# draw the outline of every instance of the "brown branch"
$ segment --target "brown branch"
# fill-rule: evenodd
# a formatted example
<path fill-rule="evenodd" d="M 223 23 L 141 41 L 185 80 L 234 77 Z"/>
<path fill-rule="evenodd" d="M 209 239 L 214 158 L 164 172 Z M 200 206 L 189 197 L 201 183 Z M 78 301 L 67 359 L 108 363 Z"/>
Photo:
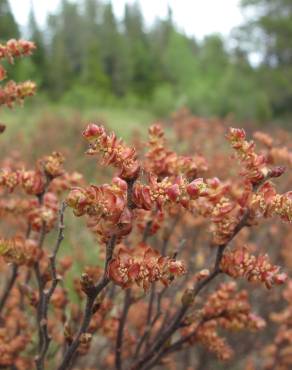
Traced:
<path fill-rule="evenodd" d="M 0 299 L 0 313 L 1 313 L 5 305 L 11 291 L 16 281 L 18 274 L 18 266 L 15 264 L 13 264 L 12 267 L 11 275 L 7 282 Z M 31 231 L 31 226 L 29 222 L 25 236 L 25 238 L 28 239 L 30 235 Z"/>
<path fill-rule="evenodd" d="M 122 348 L 123 342 L 124 330 L 127 318 L 128 313 L 131 303 L 131 291 L 129 288 L 125 293 L 124 305 L 122 314 L 119 320 L 119 325 L 117 334 L 116 345 L 115 358 L 115 362 L 116 370 L 122 370 Z"/>
<path fill-rule="evenodd" d="M 57 369 L 60 370 L 64 370 L 69 369 L 72 360 L 79 346 L 80 342 L 80 337 L 87 331 L 93 312 L 92 313 L 95 300 L 102 290 L 107 286 L 109 282 L 108 273 L 108 265 L 112 258 L 113 253 L 116 242 L 116 237 L 114 234 L 109 241 L 106 247 L 106 256 L 103 276 L 99 282 L 87 293 L 86 304 L 84 311 L 83 319 L 80 327 L 74 339 L 70 345 L 65 353 L 62 361 L 60 365 Z"/>
<path fill-rule="evenodd" d="M 180 214 L 178 213 L 175 217 L 172 224 L 171 224 L 169 228 L 165 233 L 163 238 L 163 242 L 161 252 L 162 256 L 165 256 L 166 254 L 166 253 L 170 239 L 174 231 L 174 230 L 178 224 L 180 220 Z"/>
<path fill-rule="evenodd" d="M 0 299 L 0 314 L 4 307 L 12 289 L 14 285 L 18 275 L 18 266 L 14 264 L 13 263 L 12 268 L 11 275 L 7 282 L 6 281 L 6 285 L 3 291 L 3 293 Z"/>
<path fill-rule="evenodd" d="M 179 329 L 182 320 L 189 308 L 191 304 L 182 304 L 182 305 L 170 321 L 170 323 L 163 333 L 160 334 L 156 339 L 151 347 L 142 358 L 135 363 L 134 369 L 148 369 L 147 365 L 150 360 L 155 356 L 169 339 L 176 330 Z M 224 244 L 217 247 L 217 251 L 216 258 L 213 269 L 212 273 L 205 279 L 199 282 L 195 287 L 193 291 L 193 298 L 195 298 L 203 288 L 207 286 L 220 272 L 220 264 L 224 251 L 227 246 L 244 226 L 245 226 L 249 216 L 249 210 L 247 209 L 242 218 L 235 228 L 232 234 L 227 243 Z"/>
<path fill-rule="evenodd" d="M 147 324 L 145 330 L 138 343 L 136 347 L 134 358 L 137 358 L 144 343 L 144 342 L 148 340 L 151 330 L 154 325 L 157 321 L 161 315 L 161 300 L 162 296 L 166 290 L 168 288 L 166 287 L 159 293 L 158 293 L 156 313 L 152 321 Z"/>
<path fill-rule="evenodd" d="M 41 309 L 43 302 L 43 294 L 44 284 L 43 279 L 41 273 L 39 261 L 36 261 L 33 266 L 34 271 L 37 283 L 38 291 L 38 296 L 37 315 L 37 319 L 38 333 L 38 353 L 40 352 L 43 345 L 42 327 L 41 322 Z M 40 236 L 38 246 L 41 250 L 45 239 L 46 231 L 46 226 L 44 222 L 43 222 L 41 231 L 40 232 Z M 42 370 L 38 366 L 36 361 L 37 370 Z"/>
<path fill-rule="evenodd" d="M 44 339 L 42 331 L 42 325 L 43 327 L 42 318 L 42 310 L 44 299 L 44 283 L 40 268 L 40 264 L 39 261 L 36 261 L 33 266 L 34 271 L 37 283 L 38 291 L 37 319 L 36 317 L 38 329 L 38 354 L 35 360 L 37 370 L 44 370 L 40 363 L 38 362 L 39 354 L 40 354 L 44 344 Z M 37 198 L 40 206 L 42 206 L 44 201 L 44 197 L 52 180 L 52 179 L 44 173 L 46 181 L 43 192 L 37 195 Z M 39 237 L 38 248 L 42 250 L 46 235 L 46 222 L 43 220 L 42 224 Z"/>
<path fill-rule="evenodd" d="M 148 220 L 144 229 L 142 240 L 142 241 L 144 244 L 147 240 L 150 234 L 151 229 L 153 222 L 153 220 L 149 220 L 149 222 Z"/>
<path fill-rule="evenodd" d="M 202 319 L 191 333 L 179 339 L 168 347 L 162 347 L 145 367 L 141 368 L 141 370 L 149 370 L 158 364 L 161 359 L 165 356 L 169 354 L 180 350 L 183 349 L 183 345 L 196 334 L 199 328 L 205 323 L 216 318 L 220 317 L 222 315 L 216 315 L 218 316 L 213 316 L 205 318 Z"/>
<path fill-rule="evenodd" d="M 60 278 L 57 274 L 56 265 L 56 258 L 61 244 L 64 238 L 64 215 L 66 207 L 66 203 L 64 201 L 61 205 L 59 212 L 59 223 L 57 240 L 51 256 L 50 257 L 50 265 L 51 271 L 52 281 L 51 285 L 49 289 L 44 289 L 42 293 L 42 305 L 40 309 L 40 319 L 41 331 L 42 341 L 41 339 L 42 346 L 39 351 L 39 355 L 35 358 L 37 369 L 44 369 L 44 363 L 47 352 L 48 351 L 51 339 L 48 332 L 48 314 L 49 304 L 52 296 L 56 288 Z"/>

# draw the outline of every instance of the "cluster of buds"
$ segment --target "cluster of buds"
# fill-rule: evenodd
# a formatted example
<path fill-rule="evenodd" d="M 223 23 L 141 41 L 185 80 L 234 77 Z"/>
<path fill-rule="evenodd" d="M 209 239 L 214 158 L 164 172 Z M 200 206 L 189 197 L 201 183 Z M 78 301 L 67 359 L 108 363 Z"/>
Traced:
<path fill-rule="evenodd" d="M 196 179 L 189 183 L 187 181 L 184 177 L 180 176 L 174 178 L 166 177 L 160 180 L 155 176 L 149 175 L 149 185 L 144 185 L 138 182 L 134 185 L 133 192 L 133 200 L 138 208 L 141 208 L 145 210 L 149 210 L 153 208 L 158 208 L 160 210 L 168 205 L 174 204 L 178 204 L 187 209 L 191 208 L 191 202 L 201 197 L 211 196 L 209 189 L 209 185 L 201 178 Z M 215 201 L 214 196 L 212 201 Z"/>
<path fill-rule="evenodd" d="M 193 208 L 205 218 L 210 220 L 212 222 L 211 227 L 213 234 L 213 242 L 217 245 L 223 245 L 229 240 L 233 233 L 235 228 L 243 214 L 243 209 L 239 201 L 230 198 L 230 185 L 227 183 L 223 183 L 217 178 L 212 178 L 205 181 L 204 183 L 203 179 L 196 179 L 187 186 L 187 192 L 193 201 L 197 199 L 197 201 L 193 203 Z"/>
<path fill-rule="evenodd" d="M 259 330 L 265 327 L 265 321 L 260 317 L 251 312 L 251 307 L 248 298 L 248 294 L 246 290 L 237 291 L 237 286 L 235 282 L 221 284 L 215 292 L 210 294 L 207 299 L 202 310 L 202 315 L 204 320 L 215 317 L 219 325 L 229 330 Z"/>
<path fill-rule="evenodd" d="M 246 135 L 244 129 L 230 128 L 228 133 L 227 138 L 230 142 L 233 148 L 236 152 L 240 160 L 244 167 L 244 171 L 242 173 L 252 184 L 256 184 L 261 182 L 267 175 L 269 171 L 267 165 L 267 161 L 265 156 L 257 154 L 255 151 L 255 145 L 253 141 L 246 141 Z"/>
<path fill-rule="evenodd" d="M 158 181 L 157 177 L 151 176 L 149 178 L 149 185 L 143 185 L 140 183 L 136 183 L 133 189 L 133 200 L 138 208 L 141 208 L 145 210 L 149 210 L 153 208 L 157 208 L 161 210 L 164 207 L 172 203 L 186 205 L 185 201 L 187 196 L 186 191 L 186 181 L 184 178 L 180 177 L 173 179 L 167 177 L 160 181 Z"/>
<path fill-rule="evenodd" d="M 138 286 L 142 286 L 144 290 L 148 290 L 151 284 L 157 281 L 161 282 L 167 286 L 175 277 L 183 275 L 186 271 L 183 262 L 175 260 L 176 259 L 161 256 L 159 252 L 144 244 L 145 243 L 141 243 L 131 250 L 121 245 L 116 251 L 114 257 L 109 265 L 108 274 L 110 279 L 124 288 L 130 288 L 135 282 Z"/>
<path fill-rule="evenodd" d="M 29 239 L 25 239 L 21 237 L 16 237 L 12 239 L 0 239 L 0 254 L 4 259 L 8 263 L 13 263 L 17 265 L 23 265 L 30 266 L 41 257 L 41 252 L 35 240 Z"/>
<path fill-rule="evenodd" d="M 110 165 L 110 164 L 119 169 L 119 177 L 125 180 L 131 180 L 136 179 L 139 174 L 140 169 L 140 165 L 137 158 L 136 150 L 125 145 L 122 140 L 118 139 L 114 133 L 107 134 L 104 127 L 91 123 L 86 128 L 83 132 L 84 138 L 89 142 L 90 146 L 87 152 L 88 154 L 93 155 L 99 153 L 102 157 L 104 165 Z"/>
<path fill-rule="evenodd" d="M 37 163 L 35 170 L 14 169 L 7 167 L 0 170 L 0 186 L 6 187 L 10 193 L 18 186 L 22 187 L 26 194 L 31 195 L 41 195 L 45 190 L 47 185 L 53 180 L 63 175 L 62 182 L 62 186 L 64 190 L 68 189 L 71 184 L 79 183 L 80 177 L 76 173 L 71 175 L 64 173 L 63 165 L 64 159 L 63 155 L 57 152 L 53 152 L 52 154 L 44 157 Z"/>
<path fill-rule="evenodd" d="M 154 176 L 150 176 L 149 185 L 144 185 L 138 182 L 134 185 L 133 192 L 133 200 L 136 206 L 145 210 L 150 210 L 154 208 L 163 209 L 174 204 L 179 205 L 191 211 L 198 213 L 212 222 L 212 228 L 214 239 L 214 243 L 221 245 L 228 241 L 240 219 L 243 213 L 243 209 L 238 201 L 229 199 L 230 185 L 220 182 L 218 178 L 207 179 L 205 182 L 202 178 L 195 179 L 189 184 L 184 177 L 170 178 L 165 178 L 160 181 Z"/>
<path fill-rule="evenodd" d="M 9 81 L 2 87 L 0 87 L 0 106 L 5 105 L 11 108 L 15 102 L 22 103 L 26 97 L 34 95 L 36 89 L 36 85 L 30 81 L 23 82 L 18 84 L 13 81 Z M 7 59 L 9 63 L 13 63 L 15 57 L 28 56 L 34 51 L 35 47 L 34 43 L 28 41 L 20 40 L 11 40 L 4 44 L 0 44 L 0 61 L 3 59 Z M 7 74 L 5 69 L 0 63 L 0 81 L 4 80 Z"/>
<path fill-rule="evenodd" d="M 265 327 L 265 321 L 261 318 L 251 312 L 251 307 L 248 301 L 248 296 L 245 290 L 237 292 L 235 282 L 220 284 L 216 291 L 208 296 L 200 314 L 200 320 L 197 320 L 182 330 L 183 337 L 193 333 L 188 340 L 189 344 L 200 343 L 209 351 L 215 354 L 220 360 L 229 360 L 233 354 L 232 350 L 226 342 L 225 338 L 219 337 L 218 330 L 220 327 L 228 330 L 259 330 Z"/>
<path fill-rule="evenodd" d="M 21 197 L 16 197 L 10 198 L 6 197 L 4 198 L 0 198 L 0 214 L 1 218 L 6 216 L 9 217 L 9 215 L 13 216 L 14 221 L 15 220 L 17 216 L 22 215 L 20 216 L 26 215 L 30 207 L 30 203 L 28 199 L 24 199 Z"/>
<path fill-rule="evenodd" d="M 9 81 L 3 88 L 0 88 L 0 106 L 5 105 L 10 108 L 13 107 L 14 103 L 22 103 L 25 98 L 34 95 L 36 90 L 36 86 L 34 82 L 28 81 L 22 83 L 18 83 L 18 84 L 13 81 Z"/>
<path fill-rule="evenodd" d="M 154 124 L 149 129 L 149 137 L 148 142 L 149 150 L 146 155 L 145 168 L 149 173 L 153 173 L 159 178 L 167 176 L 174 176 L 185 175 L 188 179 L 192 179 L 197 176 L 198 172 L 202 172 L 207 170 L 207 163 L 204 157 L 197 155 L 192 157 L 188 156 L 180 156 L 176 153 L 166 148 L 163 128 L 158 124 Z"/>
<path fill-rule="evenodd" d="M 138 228 L 140 232 L 145 232 L 147 229 L 147 235 L 153 235 L 157 233 L 161 228 L 163 225 L 165 218 L 164 212 L 157 210 L 158 211 L 149 212 L 143 209 L 137 209 L 135 212 L 135 221 Z"/>
<path fill-rule="evenodd" d="M 20 182 L 25 192 L 30 195 L 38 195 L 43 193 L 45 189 L 45 180 L 43 175 L 41 171 L 37 170 L 29 170 L 25 171 L 20 172 Z"/>
<path fill-rule="evenodd" d="M 288 276 L 284 273 L 280 273 L 280 267 L 278 266 L 272 265 L 268 256 L 269 255 L 261 255 L 257 256 L 251 255 L 247 247 L 241 247 L 227 252 L 223 255 L 220 266 L 221 270 L 225 273 L 234 278 L 245 277 L 248 281 L 253 282 L 260 282 L 264 283 L 269 290 L 273 285 L 278 285 L 283 284 L 286 280 Z"/>
<path fill-rule="evenodd" d="M 259 131 L 255 131 L 253 135 L 254 139 L 255 139 L 262 144 L 268 148 L 272 148 L 273 143 L 273 139 L 269 134 Z"/>
<path fill-rule="evenodd" d="M 265 365 L 265 370 L 275 370 L 273 369 L 290 370 L 292 363 L 291 351 L 292 345 L 292 280 L 289 280 L 287 285 L 283 293 L 283 297 L 287 304 L 283 310 L 279 312 L 273 312 L 270 316 L 271 321 L 279 325 L 274 339 L 272 343 L 265 348 L 263 352 Z"/>
<path fill-rule="evenodd" d="M 266 182 L 259 190 L 256 194 L 253 194 L 250 206 L 255 216 L 260 216 L 269 217 L 277 215 L 283 220 L 287 222 L 292 222 L 292 191 L 282 194 L 278 194 L 275 189 L 271 182 Z"/>
<path fill-rule="evenodd" d="M 16 171 L 12 170 L 9 168 L 4 168 L 0 170 L 0 186 L 2 186 L 6 188 L 9 192 L 13 192 L 14 189 L 20 184 L 21 180 L 21 172 L 17 170 Z"/>
<path fill-rule="evenodd" d="M 127 204 L 127 183 L 119 177 L 113 178 L 112 185 L 106 184 L 99 186 L 92 185 L 86 188 L 73 188 L 68 195 L 66 200 L 69 207 L 71 207 L 76 216 L 89 215 L 89 227 L 101 237 L 102 241 L 107 241 L 112 235 L 116 235 L 117 239 L 129 234 L 132 228 L 132 213 Z"/>
<path fill-rule="evenodd" d="M 62 174 L 62 175 L 55 178 L 54 179 L 50 184 L 48 190 L 55 193 L 55 194 L 59 194 L 76 187 L 81 185 L 83 182 L 83 176 L 78 172 L 75 171 L 71 173 L 66 172 Z"/>
<path fill-rule="evenodd" d="M 58 208 L 58 200 L 55 194 L 48 191 L 44 196 L 42 204 L 39 203 L 37 199 L 31 200 L 30 205 L 27 216 L 32 229 L 36 231 L 40 231 L 43 229 L 48 233 L 54 226 L 57 218 Z"/>
<path fill-rule="evenodd" d="M 45 185 L 45 181 L 42 174 L 40 170 L 15 170 L 8 168 L 4 168 L 0 170 L 0 185 L 6 188 L 9 192 L 13 192 L 17 186 L 21 186 L 26 193 L 30 195 L 37 195 L 42 193 Z"/>
<path fill-rule="evenodd" d="M 0 60 L 2 59 L 6 59 L 11 63 L 13 63 L 15 57 L 28 56 L 32 54 L 32 53 L 35 49 L 36 48 L 34 43 L 29 41 L 23 40 L 19 40 L 11 39 L 5 44 L 0 44 Z"/>
<path fill-rule="evenodd" d="M 210 352 L 215 354 L 217 358 L 223 361 L 227 361 L 231 359 L 233 355 L 233 351 L 227 343 L 225 338 L 220 337 L 217 332 L 218 328 L 218 323 L 214 320 L 210 320 L 203 325 L 198 328 L 195 335 L 188 341 L 191 345 L 199 343 Z"/>
<path fill-rule="evenodd" d="M 102 331 L 105 337 L 109 339 L 112 343 L 115 343 L 116 339 L 116 334 L 118 330 L 119 325 L 119 321 L 120 321 L 118 317 L 112 316 L 114 317 L 110 317 L 103 323 L 102 330 Z M 124 351 L 123 355 L 125 358 L 131 353 L 131 349 L 135 343 L 136 339 L 129 329 L 126 326 L 124 333 L 123 340 L 123 344 L 125 348 L 125 353 Z M 113 368 L 114 366 L 114 356 L 110 353 L 106 362 L 106 368 Z"/>
<path fill-rule="evenodd" d="M 15 336 L 11 338 L 9 334 L 6 330 L 1 329 L 0 336 L 0 368 L 8 368 L 15 367 L 17 363 L 17 368 L 24 369 L 31 368 L 32 364 L 30 361 L 20 354 L 28 347 L 31 338 L 27 335 L 23 334 Z"/>
<path fill-rule="evenodd" d="M 53 179 L 57 177 L 62 175 L 64 173 L 63 164 L 65 159 L 63 155 L 59 152 L 53 152 L 52 154 L 44 157 L 40 160 L 41 166 L 43 169 L 45 173 L 49 178 Z"/>
<path fill-rule="evenodd" d="M 54 153 L 43 158 L 38 162 L 35 170 L 14 169 L 8 166 L 1 169 L 0 174 L 0 185 L 6 188 L 10 193 L 18 186 L 22 187 L 25 192 L 29 195 L 37 195 L 42 194 L 45 189 L 47 179 L 51 180 L 55 178 L 64 174 L 64 171 L 62 165 L 64 161 L 64 157 L 60 153 L 54 152 Z"/>
<path fill-rule="evenodd" d="M 279 147 L 273 146 L 275 144 L 275 140 L 268 134 L 260 131 L 258 131 L 253 134 L 253 137 L 265 147 L 267 151 L 267 155 L 266 155 L 268 160 L 270 164 L 281 163 L 288 164 L 290 167 L 292 164 L 292 153 L 287 146 L 283 145 Z"/>

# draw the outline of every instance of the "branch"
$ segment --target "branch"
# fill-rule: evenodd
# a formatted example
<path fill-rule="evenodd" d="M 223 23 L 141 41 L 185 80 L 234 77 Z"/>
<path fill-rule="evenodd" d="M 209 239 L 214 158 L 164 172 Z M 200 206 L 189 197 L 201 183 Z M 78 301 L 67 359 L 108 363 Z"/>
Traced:
<path fill-rule="evenodd" d="M 56 258 L 61 244 L 64 238 L 64 215 L 67 204 L 63 202 L 60 208 L 59 213 L 59 221 L 58 234 L 56 244 L 50 257 L 50 266 L 51 270 L 52 282 L 49 290 L 43 290 L 42 295 L 43 296 L 42 305 L 40 309 L 40 321 L 42 340 L 41 339 L 42 347 L 39 352 L 39 355 L 35 358 L 37 369 L 44 369 L 44 363 L 47 351 L 48 351 L 51 339 L 48 332 L 48 314 L 49 304 L 52 296 L 56 288 L 60 278 L 57 274 L 56 265 Z"/>
<path fill-rule="evenodd" d="M 2 295 L 0 299 L 0 314 L 4 307 L 11 291 L 15 283 L 16 279 L 18 275 L 18 266 L 14 264 L 13 264 L 12 268 L 12 272 L 10 277 L 7 282 Z"/>
<path fill-rule="evenodd" d="M 72 360 L 79 346 L 80 342 L 80 337 L 87 331 L 93 312 L 92 312 L 94 304 L 96 298 L 104 288 L 108 285 L 109 281 L 108 274 L 108 265 L 112 258 L 113 253 L 116 242 L 116 237 L 114 234 L 109 241 L 106 248 L 106 257 L 103 276 L 99 282 L 87 293 L 87 297 L 86 304 L 84 311 L 83 320 L 77 334 L 65 353 L 64 357 L 60 365 L 56 370 L 64 370 L 69 369 Z"/>
<path fill-rule="evenodd" d="M 149 367 L 145 367 L 150 360 L 159 352 L 164 345 L 170 338 L 177 329 L 179 329 L 181 321 L 187 312 L 191 304 L 183 304 L 174 316 L 170 323 L 163 333 L 156 339 L 151 347 L 147 353 L 134 365 L 134 369 L 145 370 Z M 195 298 L 203 288 L 209 284 L 220 272 L 220 264 L 224 251 L 227 246 L 244 226 L 245 226 L 249 216 L 249 210 L 247 209 L 242 218 L 235 228 L 232 235 L 226 243 L 217 247 L 217 251 L 216 258 L 213 269 L 212 273 L 205 279 L 199 282 L 193 291 L 193 298 Z"/>
<path fill-rule="evenodd" d="M 168 287 L 164 287 L 162 291 L 158 293 L 157 300 L 157 304 L 156 313 L 152 321 L 147 324 L 147 325 L 144 332 L 139 341 L 136 347 L 135 353 L 134 357 L 137 358 L 144 343 L 144 342 L 148 340 L 151 330 L 154 325 L 157 321 L 161 315 L 161 301 L 162 297 L 166 291 Z"/>
<path fill-rule="evenodd" d="M 115 362 L 116 370 L 122 370 L 122 349 L 124 330 L 128 313 L 131 303 L 131 291 L 129 288 L 125 293 L 124 305 L 122 314 L 119 320 L 119 325 L 117 335 L 116 343 Z"/>
<path fill-rule="evenodd" d="M 0 299 L 0 313 L 1 313 L 5 305 L 11 291 L 16 281 L 18 274 L 18 266 L 15 264 L 13 264 L 12 267 L 11 275 L 9 279 L 6 283 L 6 285 L 3 291 L 3 293 Z M 31 231 L 31 226 L 29 222 L 25 237 L 27 239 L 29 238 Z"/>

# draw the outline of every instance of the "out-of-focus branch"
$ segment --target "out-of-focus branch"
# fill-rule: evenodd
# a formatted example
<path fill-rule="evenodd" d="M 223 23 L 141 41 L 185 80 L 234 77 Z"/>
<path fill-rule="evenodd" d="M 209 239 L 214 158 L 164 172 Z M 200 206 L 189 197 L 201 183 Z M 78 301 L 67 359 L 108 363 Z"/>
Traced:
<path fill-rule="evenodd" d="M 43 290 L 43 297 L 42 306 L 40 312 L 41 320 L 40 320 L 42 340 L 42 347 L 36 359 L 36 363 L 37 369 L 44 369 L 44 365 L 45 357 L 49 347 L 51 339 L 48 332 L 48 311 L 50 300 L 56 288 L 60 278 L 57 274 L 56 265 L 56 258 L 61 244 L 64 238 L 64 215 L 67 203 L 63 202 L 60 208 L 59 213 L 59 219 L 58 234 L 55 246 L 52 253 L 50 257 L 50 264 L 52 280 L 51 287 L 47 290 Z"/>
<path fill-rule="evenodd" d="M 11 291 L 14 285 L 18 275 L 18 266 L 14 264 L 13 264 L 10 278 L 7 281 L 1 297 L 0 300 L 0 314 L 3 309 L 5 305 Z"/>
<path fill-rule="evenodd" d="M 176 330 L 179 329 L 182 320 L 185 315 L 190 307 L 190 303 L 182 303 L 182 305 L 173 317 L 165 331 L 158 336 L 156 338 L 154 342 L 150 348 L 142 358 L 135 363 L 133 367 L 135 369 L 144 370 L 149 369 L 153 366 L 148 367 L 150 360 L 152 364 L 153 357 L 157 355 L 161 350 L 165 344 Z M 213 269 L 210 275 L 204 279 L 198 282 L 194 288 L 192 294 L 191 301 L 221 272 L 220 267 L 221 260 L 225 249 L 234 238 L 247 224 L 248 219 L 250 215 L 249 209 L 247 208 L 244 213 L 241 219 L 234 229 L 232 234 L 227 242 L 217 247 L 216 257 Z M 253 186 L 253 192 L 255 192 L 270 178 L 270 174 L 266 174 L 268 175 L 258 183 Z"/>
<path fill-rule="evenodd" d="M 124 304 L 123 311 L 119 320 L 119 325 L 117 334 L 116 345 L 115 358 L 115 362 L 116 370 L 122 370 L 123 366 L 122 365 L 122 350 L 124 331 L 128 313 L 129 309 L 131 305 L 131 291 L 129 288 L 125 293 Z"/>
<path fill-rule="evenodd" d="M 80 328 L 71 344 L 68 348 L 58 369 L 59 370 L 65 370 L 70 368 L 71 362 L 77 350 L 80 343 L 80 337 L 85 334 L 88 328 L 93 312 L 93 308 L 95 300 L 100 293 L 109 283 L 108 272 L 107 273 L 109 262 L 111 261 L 114 249 L 116 242 L 116 237 L 114 234 L 109 241 L 106 247 L 106 256 L 103 276 L 99 282 L 91 289 L 87 293 L 86 305 L 84 311 L 83 319 Z"/>

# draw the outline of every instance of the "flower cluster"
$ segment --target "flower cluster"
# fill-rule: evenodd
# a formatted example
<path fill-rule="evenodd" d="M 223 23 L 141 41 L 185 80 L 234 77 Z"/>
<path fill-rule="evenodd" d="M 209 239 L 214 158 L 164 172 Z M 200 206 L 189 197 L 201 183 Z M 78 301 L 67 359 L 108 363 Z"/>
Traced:
<path fill-rule="evenodd" d="M 286 307 L 282 311 L 278 312 L 274 312 L 269 316 L 272 322 L 278 325 L 277 331 L 272 343 L 270 345 L 266 346 L 263 352 L 265 370 L 271 370 L 275 369 L 288 370 L 291 368 L 292 362 L 291 354 L 292 342 L 292 280 L 289 280 L 287 285 L 283 293 L 283 297 L 286 302 Z"/>
<path fill-rule="evenodd" d="M 10 81 L 2 88 L 0 88 L 0 106 L 5 105 L 10 108 L 13 107 L 13 106 L 15 102 L 22 103 L 25 98 L 34 95 L 36 90 L 36 87 L 34 83 L 30 81 L 28 81 L 21 83 L 16 84 L 14 81 Z"/>
<path fill-rule="evenodd" d="M 26 97 L 34 95 L 36 89 L 36 85 L 30 81 L 23 82 L 18 84 L 13 81 L 9 81 L 2 87 L 0 87 L 0 106 L 5 105 L 11 108 L 15 102 L 21 103 Z M 7 59 L 9 63 L 13 63 L 15 57 L 28 56 L 34 51 L 35 47 L 34 43 L 28 41 L 20 40 L 11 40 L 4 44 L 0 44 L 0 61 L 3 59 Z M 6 78 L 7 74 L 5 69 L 0 63 L 0 82 Z"/>
<path fill-rule="evenodd" d="M 110 165 L 110 164 L 119 169 L 119 173 L 118 176 L 125 180 L 129 180 L 134 179 L 138 176 L 140 169 L 140 165 L 137 158 L 136 150 L 127 146 L 119 139 L 112 132 L 109 136 L 106 132 L 103 126 L 99 126 L 92 123 L 90 123 L 83 132 L 84 138 L 89 142 L 90 146 L 87 152 L 88 154 L 92 155 L 100 153 L 102 157 L 104 165 Z"/>
<path fill-rule="evenodd" d="M 188 156 L 180 156 L 176 153 L 166 148 L 166 144 L 163 130 L 160 124 L 154 124 L 149 129 L 149 138 L 148 143 L 149 149 L 147 153 L 146 152 L 145 168 L 147 172 L 154 174 L 159 178 L 169 176 L 185 175 L 189 179 L 195 178 L 199 172 L 203 172 L 207 170 L 207 163 L 204 157 L 197 155 L 192 157 Z"/>
<path fill-rule="evenodd" d="M 76 216 L 89 215 L 89 226 L 95 233 L 101 237 L 101 240 L 106 242 L 111 236 L 115 235 L 118 239 L 130 233 L 132 226 L 132 221 L 133 217 L 132 212 L 128 207 L 127 200 L 127 183 L 120 178 L 117 177 L 113 179 L 112 184 L 105 184 L 101 186 L 96 186 L 92 185 L 86 188 L 73 188 L 67 196 L 67 203 L 73 210 Z"/>
<path fill-rule="evenodd" d="M 202 309 L 200 315 L 200 321 L 195 320 L 191 325 L 186 327 L 182 332 L 184 336 L 188 336 L 188 340 L 189 344 L 200 343 L 209 351 L 215 353 L 218 358 L 222 360 L 228 360 L 234 353 L 224 338 L 220 337 L 217 330 L 221 327 L 227 330 L 251 330 L 251 331 L 264 329 L 265 325 L 265 321 L 261 318 L 251 312 L 251 307 L 248 301 L 248 292 L 244 290 L 237 292 L 237 288 L 236 283 L 232 282 L 220 285 L 216 291 L 208 296 Z"/>
<path fill-rule="evenodd" d="M 251 201 L 251 208 L 256 216 L 271 217 L 277 215 L 283 220 L 288 222 L 292 222 L 292 191 L 282 194 L 278 194 L 275 189 L 275 188 L 271 182 L 266 182 L 259 190 L 256 194 L 253 194 Z"/>
<path fill-rule="evenodd" d="M 182 275 L 186 272 L 184 264 L 180 261 L 167 257 L 163 257 L 159 252 L 142 243 L 132 249 L 128 249 L 123 246 L 121 246 L 117 249 L 113 258 L 109 265 L 108 273 L 111 280 L 124 288 L 129 288 L 135 283 L 142 286 L 144 290 L 148 290 L 151 284 L 157 281 L 163 282 L 162 283 L 167 286 L 175 277 Z"/>
<path fill-rule="evenodd" d="M 35 49 L 36 48 L 34 43 L 29 41 L 23 40 L 19 40 L 11 39 L 5 44 L 0 44 L 0 60 L 2 59 L 6 59 L 11 63 L 13 63 L 14 58 L 17 57 L 24 56 L 28 56 L 32 54 L 32 53 Z"/>
<path fill-rule="evenodd" d="M 253 313 L 251 313 L 251 307 L 248 301 L 248 294 L 246 290 L 237 291 L 237 286 L 235 282 L 228 283 L 225 283 L 220 285 L 215 292 L 210 294 L 207 299 L 202 310 L 202 315 L 204 319 L 213 318 L 217 318 L 219 324 L 226 329 L 235 330 L 240 330 L 244 329 L 253 330 L 257 330 L 262 329 L 265 325 L 264 320 Z"/>
<path fill-rule="evenodd" d="M 8 263 L 12 263 L 18 265 L 25 265 L 29 266 L 33 264 L 37 260 L 41 257 L 41 253 L 35 240 L 29 239 L 25 239 L 22 237 L 14 237 L 16 238 L 6 240 L 1 238 L 0 243 L 0 254 L 4 259 Z"/>
<path fill-rule="evenodd" d="M 52 179 L 60 176 L 65 173 L 64 172 L 63 165 L 65 159 L 63 155 L 59 152 L 53 152 L 52 154 L 44 157 L 40 160 L 41 167 L 42 167 L 46 175 Z"/>
<path fill-rule="evenodd" d="M 251 183 L 256 184 L 258 183 L 266 177 L 268 173 L 267 161 L 265 156 L 257 154 L 255 151 L 255 146 L 254 142 L 250 142 L 246 141 L 246 135 L 244 129 L 230 128 L 228 133 L 227 138 L 230 142 L 233 148 L 236 152 L 240 160 L 244 167 L 242 173 Z"/>
<path fill-rule="evenodd" d="M 32 361 L 22 356 L 22 352 L 27 348 L 31 340 L 30 336 L 28 334 L 24 335 L 17 335 L 13 336 L 7 329 L 2 329 L 0 335 L 0 366 L 4 368 L 8 368 L 17 364 L 19 369 L 25 369 L 32 366 Z"/>
<path fill-rule="evenodd" d="M 18 186 L 22 187 L 23 190 L 29 195 L 39 195 L 43 193 L 47 184 L 57 177 L 58 177 L 64 174 L 63 163 L 65 157 L 60 153 L 55 152 L 50 155 L 46 156 L 38 161 L 37 165 L 35 170 L 16 169 L 8 167 L 5 167 L 0 170 L 0 186 L 6 187 L 10 193 Z M 70 182 L 70 177 L 67 176 L 67 177 Z"/>
<path fill-rule="evenodd" d="M 223 255 L 220 266 L 221 270 L 225 273 L 234 278 L 245 277 L 248 281 L 255 282 L 261 282 L 265 284 L 267 288 L 270 288 L 274 285 L 278 285 L 283 284 L 286 280 L 288 276 L 284 273 L 280 273 L 280 267 L 272 265 L 269 258 L 267 254 L 257 256 L 251 255 L 247 247 L 242 247 L 227 252 Z"/>
<path fill-rule="evenodd" d="M 40 205 L 37 199 L 30 200 L 30 205 L 27 216 L 32 229 L 36 231 L 40 231 L 44 229 L 48 233 L 55 225 L 59 204 L 58 199 L 54 193 L 48 192 L 44 195 L 43 201 Z"/>

